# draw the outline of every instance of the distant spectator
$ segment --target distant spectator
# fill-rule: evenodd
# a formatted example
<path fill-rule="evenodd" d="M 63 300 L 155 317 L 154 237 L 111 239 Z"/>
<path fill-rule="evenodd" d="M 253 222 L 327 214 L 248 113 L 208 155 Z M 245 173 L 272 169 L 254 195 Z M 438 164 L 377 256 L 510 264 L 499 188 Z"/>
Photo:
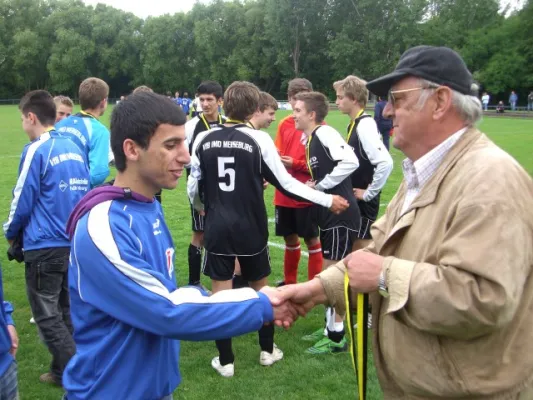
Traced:
<path fill-rule="evenodd" d="M 533 111 L 533 91 L 530 91 L 529 95 L 528 96 L 528 106 L 527 110 L 529 111 Z"/>
<path fill-rule="evenodd" d="M 488 111 L 488 105 L 490 101 L 490 95 L 486 92 L 485 91 L 481 99 L 482 100 L 483 108 L 484 111 Z"/>
<path fill-rule="evenodd" d="M 509 96 L 509 101 L 511 108 L 512 111 L 514 111 L 516 110 L 516 106 L 518 99 L 518 97 L 514 90 L 513 92 L 512 90 L 510 97 Z"/>
<path fill-rule="evenodd" d="M 120 104 L 119 103 L 124 101 L 125 100 L 125 96 L 121 95 L 123 96 L 120 96 L 120 100 L 117 101 L 116 104 Z"/>
<path fill-rule="evenodd" d="M 176 90 L 175 95 L 174 99 L 173 99 L 176 104 L 181 107 L 182 106 L 181 104 L 181 100 L 182 100 L 180 96 L 180 92 Z"/>
<path fill-rule="evenodd" d="M 499 113 L 504 113 L 505 106 L 504 105 L 503 101 L 500 101 L 497 106 L 496 108 L 496 112 Z"/>
<path fill-rule="evenodd" d="M 195 97 L 191 104 L 191 117 L 193 118 L 198 115 L 202 112 L 202 108 L 198 95 L 196 92 Z"/>
<path fill-rule="evenodd" d="M 387 103 L 388 102 L 379 97 L 378 96 L 378 100 L 375 105 L 374 112 L 374 120 L 375 120 L 382 138 L 384 144 L 388 151 L 389 150 L 389 146 L 390 132 L 392 128 L 392 120 L 387 118 L 383 116 L 383 111 Z"/>
<path fill-rule="evenodd" d="M 188 92 L 184 92 L 182 97 L 180 103 L 178 103 L 181 107 L 185 114 L 188 115 L 190 110 L 192 101 L 189 97 Z"/>

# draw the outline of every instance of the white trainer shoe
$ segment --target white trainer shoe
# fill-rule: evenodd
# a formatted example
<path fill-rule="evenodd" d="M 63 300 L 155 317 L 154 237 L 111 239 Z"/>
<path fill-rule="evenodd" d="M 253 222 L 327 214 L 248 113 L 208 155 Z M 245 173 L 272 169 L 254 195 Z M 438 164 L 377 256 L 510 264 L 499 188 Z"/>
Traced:
<path fill-rule="evenodd" d="M 283 353 L 274 343 L 273 352 L 269 353 L 265 351 L 261 351 L 260 356 L 260 364 L 264 366 L 269 366 L 282 359 L 283 359 Z"/>
<path fill-rule="evenodd" d="M 34 317 L 31 317 L 30 321 L 29 319 L 30 324 L 35 324 L 36 323 Z"/>
<path fill-rule="evenodd" d="M 214 369 L 222 376 L 227 378 L 235 376 L 234 375 L 234 363 L 227 364 L 223 366 L 220 363 L 219 357 L 218 356 L 213 358 L 211 364 Z"/>

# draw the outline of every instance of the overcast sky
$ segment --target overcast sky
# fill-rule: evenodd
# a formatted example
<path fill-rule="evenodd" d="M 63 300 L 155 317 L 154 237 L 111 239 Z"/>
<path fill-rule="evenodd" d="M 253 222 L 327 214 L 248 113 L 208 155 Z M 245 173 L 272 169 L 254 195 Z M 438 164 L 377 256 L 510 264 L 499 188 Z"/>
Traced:
<path fill-rule="evenodd" d="M 177 12 L 186 12 L 191 10 L 196 0 L 83 0 L 85 4 L 94 6 L 99 3 L 102 3 L 124 11 L 131 12 L 144 19 L 150 16 L 157 16 L 165 14 L 173 14 Z M 203 2 L 207 2 L 206 0 L 202 0 Z"/>

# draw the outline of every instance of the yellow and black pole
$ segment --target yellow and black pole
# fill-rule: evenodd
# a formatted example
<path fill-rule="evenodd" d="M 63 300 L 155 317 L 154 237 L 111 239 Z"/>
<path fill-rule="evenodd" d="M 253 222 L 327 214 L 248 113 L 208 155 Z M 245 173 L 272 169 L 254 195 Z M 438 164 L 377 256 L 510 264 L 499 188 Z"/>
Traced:
<path fill-rule="evenodd" d="M 368 333 L 368 294 L 357 294 L 357 328 L 356 333 L 354 327 L 354 319 L 353 308 L 354 300 L 350 289 L 348 273 L 346 271 L 344 279 L 344 288 L 346 308 L 346 315 L 350 341 L 350 352 L 353 366 L 357 376 L 358 388 L 358 396 L 359 400 L 366 400 L 367 384 L 367 361 Z"/>

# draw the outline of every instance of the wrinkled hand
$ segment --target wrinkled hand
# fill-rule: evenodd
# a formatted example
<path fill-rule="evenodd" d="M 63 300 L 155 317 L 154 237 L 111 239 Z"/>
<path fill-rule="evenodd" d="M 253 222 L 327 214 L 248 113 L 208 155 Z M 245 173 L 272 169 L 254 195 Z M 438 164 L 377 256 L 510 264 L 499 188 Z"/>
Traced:
<path fill-rule="evenodd" d="M 331 207 L 328 209 L 331 211 L 335 214 L 339 214 L 345 210 L 349 207 L 349 204 L 347 200 L 342 197 L 338 195 L 333 195 L 333 199 Z"/>
<path fill-rule="evenodd" d="M 355 196 L 358 200 L 362 200 L 364 199 L 364 195 L 366 191 L 363 189 L 358 188 L 354 188 L 353 191 L 353 192 Z"/>
<path fill-rule="evenodd" d="M 352 253 L 347 257 L 343 261 L 347 268 L 350 285 L 355 291 L 366 293 L 378 290 L 379 280 L 383 267 L 384 258 L 383 257 L 367 251 L 359 250 Z"/>
<path fill-rule="evenodd" d="M 278 291 L 274 288 L 265 286 L 259 291 L 268 297 L 273 307 L 274 317 L 274 323 L 278 326 L 283 327 L 287 329 L 292 325 L 297 318 L 299 314 L 298 310 L 292 303 L 285 300 L 280 296 Z"/>
<path fill-rule="evenodd" d="M 289 156 L 281 156 L 281 160 L 283 164 L 286 168 L 292 168 L 293 164 L 293 158 Z"/>
<path fill-rule="evenodd" d="M 298 312 L 299 316 L 304 316 L 313 308 L 318 304 L 324 304 L 328 301 L 322 285 L 318 279 L 311 279 L 313 280 L 303 283 L 290 285 L 286 285 L 277 289 L 278 291 L 278 296 L 282 301 L 291 302 Z M 278 326 L 280 321 L 275 321 Z"/>
<path fill-rule="evenodd" d="M 9 352 L 15 359 L 19 344 L 19 340 L 15 326 L 11 325 L 8 325 L 7 327 L 11 340 L 11 347 L 9 351 Z"/>
<path fill-rule="evenodd" d="M 316 185 L 316 182 L 312 180 L 308 180 L 306 183 L 306 185 L 314 189 Z"/>

